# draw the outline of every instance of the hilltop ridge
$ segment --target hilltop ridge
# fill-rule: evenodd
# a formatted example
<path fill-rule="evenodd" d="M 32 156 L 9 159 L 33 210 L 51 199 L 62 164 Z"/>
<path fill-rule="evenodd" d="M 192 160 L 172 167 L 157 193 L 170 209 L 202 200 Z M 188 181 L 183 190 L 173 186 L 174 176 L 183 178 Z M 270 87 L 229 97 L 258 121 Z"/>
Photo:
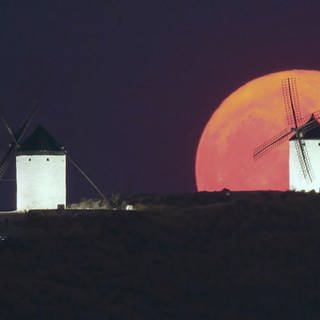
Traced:
<path fill-rule="evenodd" d="M 4 318 L 30 317 L 52 319 L 60 317 L 75 319 L 83 318 L 124 319 L 238 319 L 300 319 L 305 318 L 316 319 L 319 314 L 320 264 L 320 195 L 315 193 L 273 192 L 244 192 L 227 195 L 223 193 L 208 193 L 188 195 L 139 195 L 137 203 L 145 205 L 141 211 L 110 210 L 83 210 L 35 211 L 25 215 L 17 214 L 0 217 L 0 233 L 8 232 L 8 239 L 0 241 L 2 286 L 5 290 L 5 296 L 0 302 L 0 315 Z M 14 307 L 19 300 L 19 308 Z"/>

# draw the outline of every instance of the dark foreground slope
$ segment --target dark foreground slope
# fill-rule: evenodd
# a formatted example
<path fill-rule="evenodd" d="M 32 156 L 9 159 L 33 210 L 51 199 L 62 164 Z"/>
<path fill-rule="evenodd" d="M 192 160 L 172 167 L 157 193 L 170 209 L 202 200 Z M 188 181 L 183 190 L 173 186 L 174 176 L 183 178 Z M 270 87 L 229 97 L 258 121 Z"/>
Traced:
<path fill-rule="evenodd" d="M 1 286 L 0 319 L 235 319 L 320 319 L 320 196 L 315 194 L 265 193 L 236 194 L 226 198 L 215 195 L 197 196 L 170 196 L 166 198 L 172 206 L 161 210 L 134 212 L 99 211 L 35 212 L 24 216 L 14 215 L 0 217 L 2 233 L 9 233 L 8 239 L 0 242 L 0 266 Z"/>

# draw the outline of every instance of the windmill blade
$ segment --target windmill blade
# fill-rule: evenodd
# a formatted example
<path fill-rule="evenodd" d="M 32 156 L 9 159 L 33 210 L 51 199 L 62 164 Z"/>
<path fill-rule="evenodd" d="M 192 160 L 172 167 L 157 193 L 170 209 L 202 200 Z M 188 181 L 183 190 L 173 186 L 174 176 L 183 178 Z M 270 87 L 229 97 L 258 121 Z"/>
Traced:
<path fill-rule="evenodd" d="M 11 138 L 13 143 L 17 144 L 17 141 L 15 136 L 12 130 L 2 113 L 0 113 L 1 122 L 2 122 Z"/>
<path fill-rule="evenodd" d="M 301 170 L 306 181 L 310 183 L 311 182 L 312 182 L 313 175 L 312 168 L 310 162 L 309 156 L 304 143 L 303 140 L 298 138 L 299 139 L 295 140 L 295 147 L 297 154 Z"/>
<path fill-rule="evenodd" d="M 23 125 L 20 129 L 17 136 L 17 144 L 19 144 L 23 138 L 31 122 L 38 110 L 39 110 L 40 106 L 38 102 L 39 101 L 35 102 L 35 103 L 33 108 L 27 117 Z"/>
<path fill-rule="evenodd" d="M 10 158 L 13 154 L 16 148 L 16 145 L 14 144 L 12 144 L 7 151 L 3 157 L 0 162 L 0 177 L 1 179 L 7 170 L 9 166 L 10 162 Z"/>
<path fill-rule="evenodd" d="M 293 133 L 293 129 L 284 129 L 276 135 L 271 138 L 262 144 L 255 148 L 253 155 L 254 160 L 258 160 L 260 158 L 268 152 L 272 150 L 284 142 L 288 140 L 291 136 L 289 136 Z"/>
<path fill-rule="evenodd" d="M 97 192 L 103 199 L 104 200 L 106 201 L 106 197 L 105 196 L 102 192 L 97 186 L 88 176 L 79 166 L 67 153 L 66 155 L 67 157 L 70 162 L 81 174 L 89 183 Z"/>
<path fill-rule="evenodd" d="M 297 129 L 302 122 L 302 119 L 300 110 L 299 99 L 297 91 L 296 80 L 295 78 L 288 78 L 282 81 L 282 91 L 284 103 L 286 111 L 287 121 L 290 126 L 294 126 Z"/>

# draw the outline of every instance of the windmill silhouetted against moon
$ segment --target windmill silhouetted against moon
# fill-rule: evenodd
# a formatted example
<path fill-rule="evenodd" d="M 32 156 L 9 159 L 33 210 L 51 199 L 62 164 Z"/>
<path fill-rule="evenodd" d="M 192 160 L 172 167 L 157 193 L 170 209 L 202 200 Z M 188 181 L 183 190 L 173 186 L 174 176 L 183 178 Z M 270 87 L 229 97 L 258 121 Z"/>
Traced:
<path fill-rule="evenodd" d="M 314 190 L 320 192 L 320 125 L 318 121 L 320 118 L 320 112 L 315 112 L 307 117 L 302 117 L 300 108 L 296 82 L 296 78 L 288 78 L 282 81 L 282 93 L 286 112 L 288 127 L 283 130 L 273 137 L 257 147 L 254 151 L 253 158 L 257 160 L 281 144 L 285 142 L 289 141 L 289 153 L 288 157 L 289 165 L 289 189 L 299 191 L 303 190 L 308 191 Z"/>

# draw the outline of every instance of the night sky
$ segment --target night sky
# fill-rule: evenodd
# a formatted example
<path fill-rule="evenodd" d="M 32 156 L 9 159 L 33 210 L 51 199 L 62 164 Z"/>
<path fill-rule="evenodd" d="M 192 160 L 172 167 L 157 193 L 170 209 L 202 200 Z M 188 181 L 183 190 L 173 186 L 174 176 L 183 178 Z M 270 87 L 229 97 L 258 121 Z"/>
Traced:
<path fill-rule="evenodd" d="M 197 145 L 204 127 L 216 107 L 234 90 L 248 81 L 269 73 L 293 68 L 320 69 L 320 5 L 318 1 L 164 1 L 100 0 L 36 1 L 0 0 L 0 7 L 0 100 L 2 112 L 13 127 L 17 128 L 31 108 L 33 99 L 40 100 L 41 109 L 33 121 L 33 128 L 40 122 L 60 142 L 65 146 L 71 155 L 105 193 L 170 192 L 195 192 L 194 164 Z M 70 168 L 68 176 L 69 202 L 96 196 L 95 192 L 74 169 Z M 2 203 L 12 203 L 13 183 L 1 182 Z M 5 130 L 0 129 L 0 149 L 5 150 L 8 140 Z M 10 178 L 14 173 L 11 168 L 6 177 Z"/>

